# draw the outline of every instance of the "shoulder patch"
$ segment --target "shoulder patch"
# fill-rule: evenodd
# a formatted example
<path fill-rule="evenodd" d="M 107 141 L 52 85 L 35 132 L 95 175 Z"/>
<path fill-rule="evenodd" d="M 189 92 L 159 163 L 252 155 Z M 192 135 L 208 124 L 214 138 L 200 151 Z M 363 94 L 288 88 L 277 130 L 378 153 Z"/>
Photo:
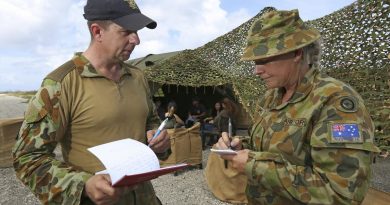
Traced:
<path fill-rule="evenodd" d="M 49 79 L 53 80 L 57 82 L 61 82 L 64 77 L 71 71 L 77 67 L 73 61 L 73 60 L 69 60 L 69 61 L 65 63 L 58 68 L 47 75 L 46 78 Z"/>
<path fill-rule="evenodd" d="M 360 131 L 359 125 L 355 123 L 332 123 L 331 122 L 329 131 L 330 133 L 331 139 L 330 143 L 363 143 L 363 139 L 361 134 Z"/>
<path fill-rule="evenodd" d="M 341 111 L 344 112 L 350 113 L 358 111 L 357 110 L 357 102 L 356 98 L 355 98 L 351 96 L 343 96 L 345 97 L 341 97 L 336 104 L 336 108 Z"/>

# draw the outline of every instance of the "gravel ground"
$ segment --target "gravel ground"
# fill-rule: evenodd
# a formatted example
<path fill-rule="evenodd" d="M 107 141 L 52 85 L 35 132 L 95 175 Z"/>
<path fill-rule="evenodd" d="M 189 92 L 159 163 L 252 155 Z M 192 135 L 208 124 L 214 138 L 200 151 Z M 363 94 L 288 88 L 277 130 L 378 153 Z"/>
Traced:
<path fill-rule="evenodd" d="M 209 191 L 203 176 L 203 169 L 194 168 L 180 173 L 177 177 L 172 174 L 165 175 L 153 180 L 152 181 L 157 195 L 164 204 L 169 205 L 196 205 L 200 204 L 209 205 L 227 205 L 231 203 L 222 202 L 215 198 Z M 14 170 L 11 168 L 0 168 L 0 205 L 39 205 L 40 203 L 30 191 L 16 178 Z M 209 151 L 208 149 L 203 152 L 203 167 L 205 167 Z"/>
<path fill-rule="evenodd" d="M 209 191 L 204 178 L 203 170 L 199 169 L 194 169 L 190 170 L 187 170 L 177 176 L 170 174 L 162 176 L 152 181 L 158 196 L 164 204 L 169 205 L 228 205 L 229 203 L 222 202 L 215 198 L 210 191 Z M 41 204 L 34 196 L 16 177 L 13 168 L 0 168 L 0 205 L 36 205 Z M 373 179 L 371 182 L 372 187 L 386 192 L 390 192 L 390 182 L 389 178 L 390 162 L 390 158 L 378 158 L 373 166 Z M 23 108 L 25 100 L 6 96 L 0 94 L 0 119 L 10 117 L 22 116 L 23 112 Z M 206 167 L 209 151 L 208 149 L 203 152 L 203 167 Z M 15 112 L 10 112 L 10 110 L 15 110 L 15 103 L 18 106 Z"/>
<path fill-rule="evenodd" d="M 222 202 L 215 198 L 210 191 L 209 191 L 204 178 L 203 169 L 193 169 L 191 170 L 187 170 L 177 176 L 170 174 L 162 176 L 152 181 L 156 192 L 161 201 L 166 205 L 227 205 L 231 203 Z M 0 205 L 39 205 L 39 202 L 29 190 L 18 181 L 12 168 L 4 168 L 0 170 Z M 371 182 L 372 187 L 386 192 L 390 192 L 390 181 L 388 176 L 390 165 L 390 158 L 384 159 L 378 158 L 376 163 L 373 166 L 373 179 Z M 203 168 L 206 164 L 209 150 L 205 150 L 203 153 Z"/>
<path fill-rule="evenodd" d="M 373 165 L 373 177 L 371 181 L 371 187 L 372 187 L 385 192 L 390 193 L 390 179 L 389 181 L 390 175 L 390 171 L 389 173 L 390 167 L 390 157 L 384 158 L 380 158 L 378 157 Z"/>

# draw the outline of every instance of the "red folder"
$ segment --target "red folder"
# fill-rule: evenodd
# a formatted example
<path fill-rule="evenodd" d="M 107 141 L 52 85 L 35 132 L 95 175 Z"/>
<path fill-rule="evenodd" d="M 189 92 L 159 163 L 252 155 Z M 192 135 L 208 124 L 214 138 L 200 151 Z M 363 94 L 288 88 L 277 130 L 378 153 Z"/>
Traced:
<path fill-rule="evenodd" d="M 114 184 L 113 183 L 113 187 L 128 186 L 129 186 L 142 182 L 151 180 L 156 178 L 159 176 L 167 174 L 178 170 L 183 169 L 189 165 L 184 163 L 185 164 L 179 164 L 162 168 L 161 168 L 157 170 L 138 174 L 130 175 L 126 175 Z"/>

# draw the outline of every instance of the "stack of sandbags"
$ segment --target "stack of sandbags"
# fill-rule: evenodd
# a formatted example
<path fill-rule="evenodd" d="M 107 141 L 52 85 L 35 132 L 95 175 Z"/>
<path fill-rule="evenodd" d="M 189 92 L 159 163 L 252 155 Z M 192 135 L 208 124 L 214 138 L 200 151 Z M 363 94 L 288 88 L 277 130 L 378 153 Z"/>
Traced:
<path fill-rule="evenodd" d="M 15 143 L 16 137 L 18 133 L 23 121 L 22 117 L 18 118 L 0 119 L 0 168 L 8 167 L 12 166 L 12 148 Z"/>
<path fill-rule="evenodd" d="M 170 138 L 171 144 L 171 153 L 169 157 L 165 160 L 159 160 L 162 167 L 176 164 L 181 163 L 187 163 L 191 165 L 200 165 L 202 168 L 202 146 L 200 134 L 200 124 L 196 123 L 193 127 L 187 128 L 180 128 L 168 129 L 167 131 Z"/>

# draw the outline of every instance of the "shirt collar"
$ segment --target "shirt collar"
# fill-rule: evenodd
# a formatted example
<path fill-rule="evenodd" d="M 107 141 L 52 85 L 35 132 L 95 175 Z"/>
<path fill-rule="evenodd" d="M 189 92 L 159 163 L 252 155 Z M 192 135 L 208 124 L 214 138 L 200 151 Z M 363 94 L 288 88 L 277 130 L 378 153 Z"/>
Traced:
<path fill-rule="evenodd" d="M 272 109 L 281 109 L 283 108 L 290 103 L 296 103 L 302 100 L 307 97 L 308 93 L 309 94 L 313 87 L 313 82 L 315 77 L 319 72 L 318 68 L 313 67 L 306 73 L 303 79 L 302 79 L 295 92 L 289 101 L 282 104 L 281 105 L 282 99 L 282 97 L 284 93 L 284 88 L 278 88 L 271 91 L 271 96 L 270 96 L 272 99 L 269 108 Z"/>
<path fill-rule="evenodd" d="M 103 75 L 99 74 L 93 66 L 85 56 L 80 52 L 76 52 L 73 58 L 72 59 L 76 66 L 76 68 L 79 72 L 82 77 L 91 78 L 100 77 L 104 77 Z M 121 62 L 121 77 L 124 75 L 131 75 L 131 71 L 130 66 L 123 62 Z"/>

